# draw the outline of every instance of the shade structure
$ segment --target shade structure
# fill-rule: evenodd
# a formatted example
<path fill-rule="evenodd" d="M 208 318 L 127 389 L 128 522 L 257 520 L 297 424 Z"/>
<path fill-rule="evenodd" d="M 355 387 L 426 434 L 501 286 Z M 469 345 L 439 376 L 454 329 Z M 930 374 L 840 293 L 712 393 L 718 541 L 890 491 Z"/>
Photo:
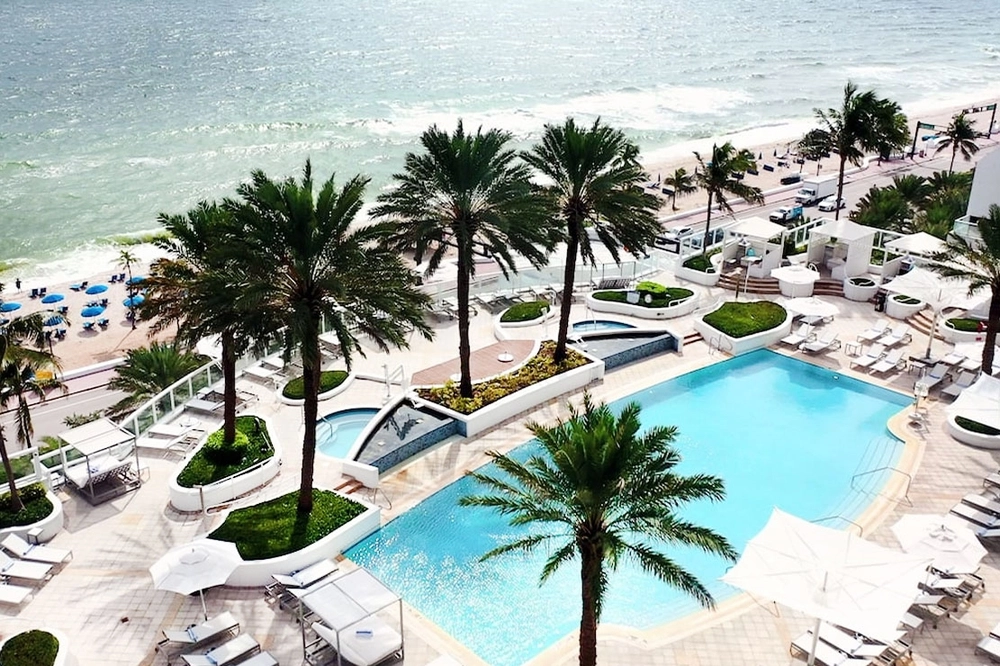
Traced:
<path fill-rule="evenodd" d="M 48 294 L 41 299 L 41 303 L 46 304 L 50 304 L 62 301 L 65 298 L 63 294 L 57 293 Z"/>
<path fill-rule="evenodd" d="M 944 241 L 925 232 L 918 232 L 918 233 L 907 235 L 888 242 L 884 244 L 885 248 L 901 253 L 907 253 L 928 256 L 945 250 L 946 248 Z"/>
<path fill-rule="evenodd" d="M 123 305 L 128 308 L 136 307 L 140 305 L 144 302 L 145 298 L 142 294 L 136 294 L 138 295 L 131 296 L 123 300 Z"/>
<path fill-rule="evenodd" d="M 980 561 L 987 553 L 975 534 L 962 520 L 954 516 L 948 516 L 921 514 L 912 514 L 904 516 L 891 527 L 904 551 L 912 554 L 932 557 L 934 567 L 944 572 L 958 574 L 973 573 L 978 569 Z"/>
<path fill-rule="evenodd" d="M 787 299 L 782 303 L 786 309 L 807 317 L 831 317 L 839 313 L 839 308 L 834 304 L 816 297 L 806 297 L 802 298 Z"/>
<path fill-rule="evenodd" d="M 22 307 L 21 303 L 12 301 L 8 301 L 6 302 L 0 303 L 0 312 L 12 312 L 17 310 Z"/>
<path fill-rule="evenodd" d="M 81 309 L 81 316 L 85 318 L 89 318 L 98 316 L 102 314 L 106 309 L 102 306 L 89 306 Z"/>
<path fill-rule="evenodd" d="M 817 626 L 823 620 L 850 628 L 876 639 L 892 640 L 900 619 L 910 606 L 918 592 L 918 583 L 925 578 L 930 558 L 903 553 L 878 546 L 851 533 L 813 524 L 774 508 L 768 523 L 747 545 L 737 564 L 722 577 L 723 581 L 758 597 L 770 599 L 817 618 Z"/>
<path fill-rule="evenodd" d="M 243 562 L 233 542 L 219 541 L 205 538 L 171 549 L 149 568 L 156 589 L 165 590 L 187 595 L 198 591 L 206 620 L 208 616 L 204 600 L 203 589 L 225 584 L 232 572 Z"/>
<path fill-rule="evenodd" d="M 785 231 L 785 227 L 771 222 L 759 217 L 749 217 L 734 225 L 727 230 L 732 234 L 759 240 L 766 240 L 780 235 Z"/>
<path fill-rule="evenodd" d="M 126 286 L 132 286 L 138 284 L 144 281 L 145 277 L 141 275 L 137 275 L 130 278 L 126 281 Z"/>
<path fill-rule="evenodd" d="M 104 284 L 95 284 L 90 286 L 86 289 L 85 293 L 89 295 L 93 295 L 103 293 L 108 290 L 108 286 Z"/>
<path fill-rule="evenodd" d="M 959 342 L 954 344 L 954 353 L 964 356 L 970 359 L 981 360 L 983 355 L 985 341 L 977 341 Z M 1000 348 L 994 351 L 994 363 L 991 374 L 996 375 L 1000 370 Z"/>

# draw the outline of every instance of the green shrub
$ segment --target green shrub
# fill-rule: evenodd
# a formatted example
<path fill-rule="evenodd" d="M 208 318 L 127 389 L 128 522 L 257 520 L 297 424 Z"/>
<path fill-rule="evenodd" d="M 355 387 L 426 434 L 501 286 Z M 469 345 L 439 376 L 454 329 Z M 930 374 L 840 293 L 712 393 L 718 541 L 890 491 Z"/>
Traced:
<path fill-rule="evenodd" d="M 300 550 L 326 536 L 364 512 L 363 505 L 329 491 L 313 489 L 313 509 L 308 515 L 300 516 L 296 511 L 298 495 L 297 491 L 266 502 L 232 511 L 223 524 L 208 536 L 213 539 L 234 542 L 243 560 L 258 560 L 276 557 Z"/>
<path fill-rule="evenodd" d="M 333 371 L 321 371 L 319 393 L 321 394 L 332 390 L 344 382 L 349 374 L 344 371 L 337 370 Z M 288 399 L 304 399 L 305 395 L 304 384 L 304 376 L 299 376 L 289 381 L 285 386 L 282 392 L 283 396 Z"/>
<path fill-rule="evenodd" d="M 849 278 L 849 282 L 855 286 L 864 287 L 870 287 L 875 286 L 875 282 L 869 278 L 861 277 L 853 277 Z"/>
<path fill-rule="evenodd" d="M 640 296 L 639 303 L 631 304 L 649 308 L 660 308 L 667 307 L 670 303 L 687 298 L 693 295 L 693 291 L 682 288 L 675 288 L 662 287 L 663 291 L 660 295 L 651 295 L 652 297 L 648 303 L 646 302 L 645 295 L 640 292 Z M 619 290 L 611 291 L 599 291 L 592 294 L 593 298 L 601 301 L 610 302 L 627 303 L 627 291 Z"/>
<path fill-rule="evenodd" d="M 39 630 L 30 630 L 14 636 L 7 641 L 0 653 L 0 666 L 51 666 L 55 661 L 58 651 L 59 643 L 55 636 L 47 632 Z"/>
<path fill-rule="evenodd" d="M 497 401 L 517 391 L 574 368 L 582 366 L 590 362 L 587 358 L 572 349 L 568 349 L 566 359 L 560 364 L 556 364 L 553 359 L 555 343 L 551 341 L 544 341 L 541 346 L 539 352 L 516 371 L 473 385 L 473 398 L 464 398 L 460 395 L 458 383 L 448 382 L 444 386 L 418 389 L 419 396 L 463 414 L 469 414 L 487 405 Z"/>
<path fill-rule="evenodd" d="M 233 442 L 225 443 L 223 430 L 215 431 L 208 436 L 202 450 L 205 457 L 212 464 L 220 467 L 239 464 L 247 453 L 249 445 L 249 440 L 246 434 L 237 429 Z"/>
<path fill-rule="evenodd" d="M 920 300 L 903 294 L 897 294 L 892 297 L 894 301 L 901 304 L 908 305 L 916 305 L 920 303 Z"/>
<path fill-rule="evenodd" d="M 54 507 L 45 494 L 45 488 L 40 482 L 20 488 L 18 494 L 25 508 L 17 513 L 13 513 L 11 505 L 11 497 L 9 492 L 0 496 L 0 529 L 33 524 L 49 516 L 53 511 Z"/>
<path fill-rule="evenodd" d="M 683 267 L 702 272 L 712 272 L 713 268 L 709 256 L 698 254 L 689 258 L 683 262 Z"/>
<path fill-rule="evenodd" d="M 983 323 L 979 320 L 966 318 L 952 318 L 947 320 L 947 326 L 957 331 L 970 332 L 978 332 Z"/>
<path fill-rule="evenodd" d="M 787 314 L 785 308 L 775 303 L 768 301 L 757 301 L 748 303 L 727 302 L 719 309 L 706 315 L 703 319 L 706 323 L 729 336 L 735 338 L 739 338 L 775 328 L 785 321 Z"/>
<path fill-rule="evenodd" d="M 501 323 L 514 323 L 528 321 L 540 318 L 546 313 L 549 307 L 549 302 L 542 300 L 514 304 L 504 312 L 501 318 Z"/>
<path fill-rule="evenodd" d="M 654 297 L 666 295 L 667 290 L 667 286 L 651 281 L 642 281 L 637 284 L 635 290 L 642 295 L 649 294 Z"/>
<path fill-rule="evenodd" d="M 885 262 L 886 255 L 884 250 L 874 249 L 871 254 L 870 261 L 869 263 L 872 265 L 881 265 Z"/>
<path fill-rule="evenodd" d="M 958 416 L 956 416 L 955 419 L 957 425 L 966 430 L 976 433 L 991 436 L 995 436 L 1000 435 L 1000 430 L 994 428 L 970 419 Z"/>
<path fill-rule="evenodd" d="M 221 446 L 222 433 L 221 429 L 209 435 L 205 445 L 195 453 L 178 476 L 177 482 L 181 487 L 190 488 L 200 485 L 207 485 L 231 476 L 273 456 L 274 452 L 269 435 L 262 419 L 252 416 L 241 416 L 236 418 L 237 442 L 242 442 L 240 458 L 233 462 L 223 462 L 235 458 L 235 452 L 221 454 L 223 463 L 217 456 L 217 451 L 227 449 Z M 213 446 L 209 446 L 209 440 L 213 441 Z"/>

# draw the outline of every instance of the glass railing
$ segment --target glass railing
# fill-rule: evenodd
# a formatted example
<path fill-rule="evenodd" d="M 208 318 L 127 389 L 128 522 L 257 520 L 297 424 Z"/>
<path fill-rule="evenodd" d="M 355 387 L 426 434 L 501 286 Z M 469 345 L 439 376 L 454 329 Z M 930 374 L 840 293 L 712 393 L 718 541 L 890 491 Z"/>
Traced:
<path fill-rule="evenodd" d="M 138 438 L 158 422 L 173 415 L 183 408 L 184 404 L 201 391 L 221 381 L 223 377 L 220 361 L 213 361 L 185 377 L 152 398 L 127 417 L 119 426 L 132 433 Z"/>

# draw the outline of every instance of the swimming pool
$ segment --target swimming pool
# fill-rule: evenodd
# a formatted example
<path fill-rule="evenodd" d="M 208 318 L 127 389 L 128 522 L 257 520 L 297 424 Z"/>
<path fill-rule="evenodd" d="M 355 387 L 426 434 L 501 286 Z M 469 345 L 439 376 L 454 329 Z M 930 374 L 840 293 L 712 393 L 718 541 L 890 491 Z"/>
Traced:
<path fill-rule="evenodd" d="M 576 322 L 572 324 L 572 332 L 586 332 L 612 330 L 618 330 L 631 329 L 636 328 L 629 324 L 622 322 L 607 320 L 587 320 Z"/>
<path fill-rule="evenodd" d="M 345 458 L 364 428 L 380 410 L 373 408 L 356 408 L 331 413 L 317 422 L 317 450 L 324 455 L 339 458 Z"/>
<path fill-rule="evenodd" d="M 678 425 L 682 474 L 709 473 L 724 478 L 729 496 L 723 503 L 689 504 L 682 516 L 722 532 L 738 550 L 761 529 L 775 506 L 811 521 L 841 514 L 847 519 L 856 516 L 873 497 L 851 491 L 851 480 L 859 468 L 872 470 L 893 464 L 903 447 L 886 433 L 886 420 L 910 402 L 908 397 L 768 351 L 760 351 L 734 358 L 663 383 L 612 404 L 619 410 L 628 399 L 641 403 L 643 422 Z M 494 666 L 512 666 L 523 663 L 579 626 L 578 562 L 570 563 L 540 588 L 537 583 L 545 553 L 522 556 L 511 555 L 481 563 L 476 560 L 513 531 L 501 517 L 488 510 L 456 507 L 459 496 L 483 491 L 471 478 L 464 478 L 444 488 L 345 553 L 372 572 L 423 613 Z M 699 610 L 697 604 L 626 562 L 612 575 L 602 623 L 648 628 Z M 737 592 L 718 581 L 728 564 L 692 550 L 671 548 L 669 555 L 700 578 L 719 600 Z M 872 492 L 885 484 L 889 471 L 864 476 Z M 515 450 L 518 457 L 531 455 L 531 442 Z"/>

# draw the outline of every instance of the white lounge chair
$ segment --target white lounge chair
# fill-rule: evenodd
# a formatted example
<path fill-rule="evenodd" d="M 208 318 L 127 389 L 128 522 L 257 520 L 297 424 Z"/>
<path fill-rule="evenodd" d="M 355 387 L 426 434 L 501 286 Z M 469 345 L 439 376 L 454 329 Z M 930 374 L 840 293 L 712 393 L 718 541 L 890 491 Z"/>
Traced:
<path fill-rule="evenodd" d="M 953 366 L 960 364 L 968 358 L 965 355 L 959 354 L 952 350 L 939 361 L 948 365 Z"/>
<path fill-rule="evenodd" d="M 884 319 L 878 319 L 874 324 L 857 336 L 857 340 L 863 342 L 873 342 L 884 335 L 888 327 L 888 322 Z"/>
<path fill-rule="evenodd" d="M 809 340 L 813 337 L 812 326 L 802 323 L 797 330 L 793 332 L 781 339 L 781 343 L 793 346 L 797 346 Z"/>
<path fill-rule="evenodd" d="M 956 398 L 960 395 L 962 391 L 972 385 L 976 380 L 976 374 L 970 372 L 962 371 L 958 378 L 955 382 L 942 389 L 941 394 Z"/>
<path fill-rule="evenodd" d="M 883 344 L 888 347 L 892 347 L 898 344 L 907 344 L 912 338 L 907 325 L 903 324 L 892 327 L 888 333 L 878 339 L 878 342 Z"/>
<path fill-rule="evenodd" d="M 962 497 L 962 503 L 993 515 L 1000 518 L 1000 503 L 994 499 L 973 493 L 969 493 Z"/>
<path fill-rule="evenodd" d="M 337 571 L 339 566 L 330 559 L 324 559 L 289 575 L 279 574 L 272 574 L 272 578 L 280 584 L 286 587 L 291 587 L 298 588 L 307 587 Z"/>
<path fill-rule="evenodd" d="M 985 528 L 989 530 L 1000 527 L 1000 518 L 990 513 L 986 512 L 964 503 L 959 503 L 952 507 L 950 513 L 959 517 L 971 523 L 979 528 Z M 974 528 L 974 531 L 980 532 L 980 530 Z"/>
<path fill-rule="evenodd" d="M 895 349 L 888 352 L 883 359 L 871 366 L 870 373 L 879 373 L 888 372 L 895 369 L 900 369 L 905 366 L 905 362 L 902 349 Z"/>
<path fill-rule="evenodd" d="M 163 650 L 167 653 L 168 664 L 176 656 L 182 652 L 186 652 L 196 648 L 200 645 L 210 643 L 229 635 L 235 636 L 239 633 L 240 625 L 233 615 L 227 611 L 210 619 L 182 630 L 163 630 L 164 638 L 156 645 L 156 651 Z"/>
<path fill-rule="evenodd" d="M 867 369 L 880 360 L 885 354 L 885 346 L 879 343 L 873 343 L 863 355 L 854 358 L 849 361 L 849 367 L 852 365 Z"/>
<path fill-rule="evenodd" d="M 916 385 L 925 387 L 928 392 L 942 382 L 949 372 L 950 367 L 942 363 L 938 363 L 925 375 L 916 381 Z"/>
<path fill-rule="evenodd" d="M 11 533 L 0 543 L 4 548 L 23 560 L 53 564 L 60 564 L 72 560 L 72 551 L 44 545 L 29 544 L 17 534 Z"/>
<path fill-rule="evenodd" d="M 838 349 L 841 345 L 839 338 L 837 333 L 827 332 L 817 339 L 803 343 L 799 346 L 799 350 L 811 353 L 819 353 L 833 349 Z"/>
<path fill-rule="evenodd" d="M 19 605 L 34 591 L 30 588 L 6 583 L 0 583 L 0 603 L 4 603 L 14 605 Z"/>
<path fill-rule="evenodd" d="M 988 635 L 981 639 L 976 645 L 975 652 L 987 656 L 992 662 L 1000 662 L 1000 639 L 992 635 Z"/>
<path fill-rule="evenodd" d="M 185 654 L 181 655 L 182 660 L 189 666 L 226 666 L 240 662 L 261 649 L 255 638 L 248 634 L 242 634 L 220 646 L 213 649 L 204 654 Z"/>
<path fill-rule="evenodd" d="M 22 561 L 14 560 L 4 552 L 0 552 L 0 578 L 14 578 L 33 581 L 44 581 L 50 578 L 53 565 L 44 563 Z"/>

